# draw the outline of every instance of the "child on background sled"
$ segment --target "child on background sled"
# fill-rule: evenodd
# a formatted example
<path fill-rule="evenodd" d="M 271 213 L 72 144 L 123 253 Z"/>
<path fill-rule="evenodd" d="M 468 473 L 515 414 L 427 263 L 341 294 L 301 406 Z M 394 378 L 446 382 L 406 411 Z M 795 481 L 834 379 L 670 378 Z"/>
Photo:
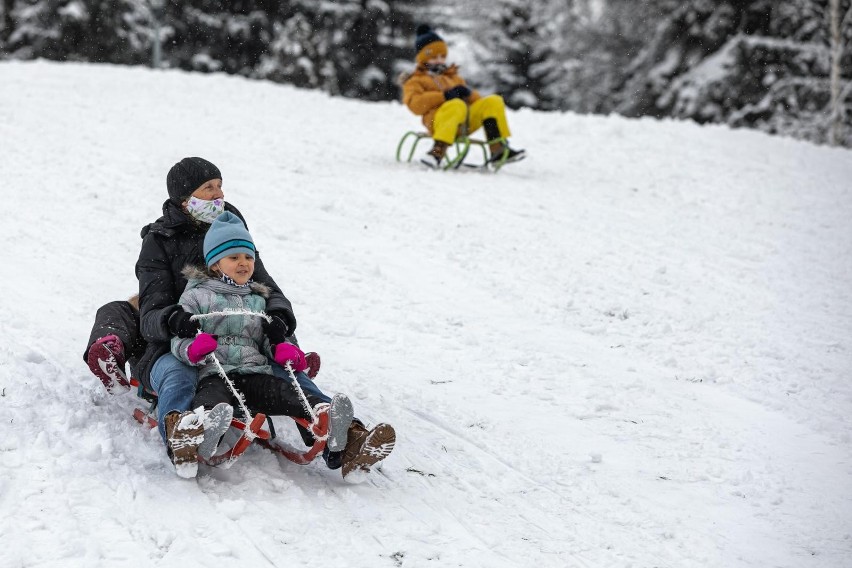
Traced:
<path fill-rule="evenodd" d="M 458 65 L 446 63 L 448 51 L 446 43 L 427 25 L 419 25 L 416 31 L 415 45 L 417 66 L 413 72 L 404 74 L 400 78 L 403 102 L 413 113 L 422 117 L 422 122 L 435 141 L 433 147 L 421 161 L 424 165 L 436 169 L 442 167 L 447 148 L 453 143 L 460 132 L 472 133 L 480 127 L 484 128 L 490 152 L 489 163 L 507 163 L 519 161 L 525 157 L 525 150 L 516 150 L 509 147 L 507 139 L 511 135 L 506 118 L 503 98 L 497 94 L 481 97 L 477 90 L 471 90 L 458 72 Z"/>
<path fill-rule="evenodd" d="M 307 367 L 304 353 L 295 345 L 285 340 L 287 330 L 274 319 L 270 322 L 263 317 L 269 292 L 267 286 L 252 281 L 256 252 L 251 236 L 238 216 L 225 212 L 215 219 L 204 237 L 203 250 L 207 270 L 189 266 L 183 271 L 189 282 L 178 303 L 189 313 L 199 315 L 200 332 L 193 338 L 173 337 L 171 344 L 172 354 L 183 362 L 199 367 L 199 381 L 190 411 L 169 413 L 164 417 L 170 454 L 179 476 L 192 477 L 197 473 L 197 456 L 208 457 L 213 454 L 223 431 L 217 424 L 229 422 L 233 409 L 239 403 L 215 363 L 206 356 L 213 354 L 250 409 L 269 415 L 283 415 L 311 420 L 307 403 L 315 413 L 329 413 L 327 448 L 330 454 L 338 453 L 344 479 L 357 482 L 377 463 L 389 455 L 395 443 L 395 433 L 391 425 L 381 424 L 369 432 L 353 416 L 352 404 L 345 395 L 336 394 L 329 405 L 312 393 L 300 393 L 292 382 L 280 379 L 273 374 L 270 359 L 283 366 L 290 365 L 295 373 L 303 373 Z"/>

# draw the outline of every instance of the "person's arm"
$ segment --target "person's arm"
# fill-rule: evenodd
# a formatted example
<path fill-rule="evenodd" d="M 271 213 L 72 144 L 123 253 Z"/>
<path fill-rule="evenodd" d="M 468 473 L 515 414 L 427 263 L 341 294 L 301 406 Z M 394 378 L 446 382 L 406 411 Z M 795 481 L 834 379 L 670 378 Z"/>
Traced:
<path fill-rule="evenodd" d="M 143 240 L 142 248 L 135 269 L 139 284 L 140 322 L 140 332 L 145 340 L 151 342 L 162 342 L 169 341 L 173 335 L 168 326 L 169 317 L 176 311 L 182 309 L 177 304 L 174 295 L 174 280 L 167 254 L 158 238 L 153 234 L 149 233 Z"/>
<path fill-rule="evenodd" d="M 291 302 L 284 294 L 266 270 L 260 258 L 259 252 L 256 252 L 255 270 L 253 277 L 254 280 L 265 285 L 270 288 L 270 293 L 266 300 L 267 305 L 266 309 L 267 313 L 285 310 L 293 311 Z"/>
<path fill-rule="evenodd" d="M 171 339 L 171 353 L 182 362 L 191 365 L 196 365 L 188 357 L 187 350 L 196 338 L 195 337 L 185 338 L 174 336 Z M 198 291 L 194 288 L 184 292 L 181 296 L 179 303 L 181 309 L 191 314 L 197 314 L 201 313 Z"/>
<path fill-rule="evenodd" d="M 480 93 L 476 90 L 475 89 L 471 89 L 471 93 L 467 100 L 468 104 L 472 104 L 481 98 L 481 97 Z M 467 86 L 463 81 L 462 85 L 463 83 L 466 87 Z"/>
<path fill-rule="evenodd" d="M 425 84 L 416 77 L 413 77 L 403 84 L 403 103 L 415 114 L 421 116 L 438 107 L 446 101 L 444 94 L 436 85 L 434 88 L 427 88 Z"/>

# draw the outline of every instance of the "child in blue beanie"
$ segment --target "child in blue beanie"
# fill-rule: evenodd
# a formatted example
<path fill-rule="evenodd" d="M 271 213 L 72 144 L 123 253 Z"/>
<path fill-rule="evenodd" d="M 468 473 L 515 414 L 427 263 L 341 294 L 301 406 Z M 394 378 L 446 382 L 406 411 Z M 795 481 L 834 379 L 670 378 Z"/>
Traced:
<path fill-rule="evenodd" d="M 179 301 L 184 310 L 199 317 L 200 331 L 194 338 L 173 337 L 171 344 L 172 354 L 185 363 L 199 367 L 199 381 L 192 407 L 197 410 L 180 414 L 173 412 L 166 416 L 166 429 L 173 460 L 180 476 L 193 477 L 197 471 L 197 454 L 208 457 L 214 452 L 217 439 L 204 448 L 192 443 L 199 435 L 193 433 L 193 426 L 199 424 L 197 417 L 225 402 L 233 409 L 239 402 L 209 355 L 213 354 L 251 410 L 269 415 L 283 415 L 311 420 L 311 414 L 329 413 L 327 447 L 330 452 L 343 452 L 343 478 L 356 471 L 366 470 L 389 454 L 395 442 L 395 434 L 390 426 L 378 432 L 378 451 L 366 452 L 379 457 L 368 464 L 358 463 L 363 447 L 354 448 L 351 467 L 346 466 L 347 435 L 353 423 L 353 407 L 346 395 L 336 394 L 330 405 L 311 393 L 299 393 L 293 383 L 274 376 L 269 359 L 283 366 L 290 365 L 295 373 L 303 373 L 307 367 L 304 353 L 295 345 L 286 340 L 286 330 L 275 318 L 270 322 L 264 313 L 269 290 L 265 285 L 252 281 L 256 254 L 252 237 L 239 217 L 226 211 L 214 220 L 204 238 L 203 251 L 207 271 L 191 266 L 183 271 L 189 282 Z"/>

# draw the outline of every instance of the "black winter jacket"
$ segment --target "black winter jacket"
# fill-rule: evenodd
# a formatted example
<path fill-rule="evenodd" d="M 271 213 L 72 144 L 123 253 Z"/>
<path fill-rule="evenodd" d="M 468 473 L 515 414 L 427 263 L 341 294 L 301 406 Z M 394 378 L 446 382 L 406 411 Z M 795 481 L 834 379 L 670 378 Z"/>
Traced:
<path fill-rule="evenodd" d="M 149 344 L 139 362 L 136 374 L 145 387 L 150 390 L 150 371 L 155 361 L 170 350 L 171 333 L 168 326 L 169 315 L 182 308 L 177 304 L 187 282 L 182 270 L 188 265 L 204 265 L 203 240 L 210 224 L 196 222 L 177 205 L 168 199 L 163 206 L 163 216 L 156 221 L 144 227 L 141 232 L 143 240 L 141 251 L 135 269 L 139 285 L 140 317 L 140 333 Z M 258 250 L 253 279 L 269 287 L 271 292 L 267 302 L 267 312 L 285 309 L 292 310 L 292 305 L 265 269 Z M 226 202 L 225 210 L 232 212 L 246 222 L 238 210 Z"/>

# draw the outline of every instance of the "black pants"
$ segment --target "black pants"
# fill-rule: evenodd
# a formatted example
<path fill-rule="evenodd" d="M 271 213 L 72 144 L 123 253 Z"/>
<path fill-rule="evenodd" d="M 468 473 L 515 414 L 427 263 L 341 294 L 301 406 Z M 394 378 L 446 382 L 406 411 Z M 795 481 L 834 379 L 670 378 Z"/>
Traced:
<path fill-rule="evenodd" d="M 299 395 L 293 384 L 272 375 L 231 373 L 229 376 L 239 392 L 244 395 L 246 406 L 254 412 L 274 416 L 282 415 L 310 420 L 310 415 L 303 405 Z M 224 380 L 218 375 L 210 375 L 200 379 L 192 405 L 192 409 L 203 405 L 206 410 L 212 409 L 218 403 L 225 402 L 233 406 L 235 411 L 239 411 L 238 401 Z M 312 408 L 323 400 L 309 395 L 307 399 Z"/>

